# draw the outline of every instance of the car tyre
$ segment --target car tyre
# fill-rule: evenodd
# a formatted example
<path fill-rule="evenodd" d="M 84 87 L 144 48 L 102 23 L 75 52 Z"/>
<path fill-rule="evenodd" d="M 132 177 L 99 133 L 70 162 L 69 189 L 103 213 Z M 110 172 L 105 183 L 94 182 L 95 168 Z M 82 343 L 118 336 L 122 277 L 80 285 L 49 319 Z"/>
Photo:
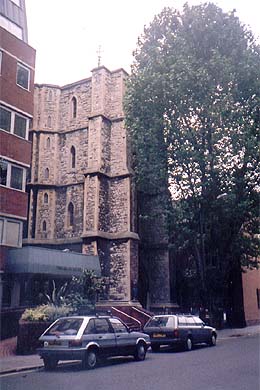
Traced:
<path fill-rule="evenodd" d="M 213 333 L 211 336 L 209 344 L 211 346 L 216 346 L 216 334 Z"/>
<path fill-rule="evenodd" d="M 58 359 L 52 358 L 48 357 L 50 358 L 43 358 L 44 366 L 45 370 L 49 371 L 53 370 L 57 367 L 58 361 Z"/>
<path fill-rule="evenodd" d="M 139 342 L 136 347 L 135 354 L 134 352 L 134 357 L 136 361 L 141 361 L 145 360 L 146 354 L 147 349 L 145 344 L 143 342 Z"/>
<path fill-rule="evenodd" d="M 97 366 L 98 360 L 98 353 L 96 349 L 93 348 L 88 351 L 87 352 L 84 359 L 83 363 L 83 367 L 90 370 L 95 368 Z"/>
<path fill-rule="evenodd" d="M 193 343 L 191 337 L 187 337 L 186 341 L 185 342 L 185 350 L 187 351 L 191 351 L 193 347 Z"/>
<path fill-rule="evenodd" d="M 159 352 L 160 348 L 160 345 L 151 345 L 151 348 L 153 352 Z"/>

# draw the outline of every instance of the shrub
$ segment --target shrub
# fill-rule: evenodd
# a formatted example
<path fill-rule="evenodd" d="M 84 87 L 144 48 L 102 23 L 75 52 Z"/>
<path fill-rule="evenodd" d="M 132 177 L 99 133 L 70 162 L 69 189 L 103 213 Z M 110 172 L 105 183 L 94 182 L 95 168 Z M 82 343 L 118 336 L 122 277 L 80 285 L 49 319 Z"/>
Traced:
<path fill-rule="evenodd" d="M 70 315 L 73 311 L 71 307 L 66 305 L 62 306 L 48 305 L 41 305 L 34 308 L 26 309 L 23 314 L 21 318 L 22 320 L 27 321 L 35 322 L 40 321 L 50 322 L 55 320 L 58 318 Z"/>

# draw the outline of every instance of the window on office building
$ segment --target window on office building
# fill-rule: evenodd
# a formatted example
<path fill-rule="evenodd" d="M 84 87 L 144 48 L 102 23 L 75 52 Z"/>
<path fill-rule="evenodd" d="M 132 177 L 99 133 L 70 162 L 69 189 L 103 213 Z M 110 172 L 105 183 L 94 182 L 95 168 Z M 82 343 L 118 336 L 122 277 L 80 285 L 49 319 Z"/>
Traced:
<path fill-rule="evenodd" d="M 15 114 L 14 129 L 14 134 L 15 134 L 23 138 L 27 138 L 26 137 L 27 121 L 26 118 L 19 115 Z"/>
<path fill-rule="evenodd" d="M 10 0 L 17 5 L 19 8 L 20 6 L 20 0 Z"/>
<path fill-rule="evenodd" d="M 2 63 L 2 55 L 3 57 L 2 52 L 0 49 L 0 73 L 1 75 Z"/>
<path fill-rule="evenodd" d="M 23 222 L 12 219 L 6 218 L 0 218 L 0 244 L 8 246 L 20 247 L 22 242 L 22 223 Z"/>
<path fill-rule="evenodd" d="M 19 167 L 13 165 L 11 166 L 11 170 L 10 187 L 12 188 L 22 190 L 23 188 L 23 169 Z"/>
<path fill-rule="evenodd" d="M 17 85 L 18 85 L 27 90 L 29 90 L 30 73 L 29 69 L 22 65 L 23 64 L 18 63 L 17 66 Z"/>
<path fill-rule="evenodd" d="M 25 191 L 26 169 L 13 164 L 5 160 L 1 160 L 3 161 L 0 161 L 0 185 L 2 185 L 11 188 L 20 190 Z"/>
<path fill-rule="evenodd" d="M 4 109 L 6 108 L 0 107 L 0 128 L 3 130 L 10 132 L 11 130 L 11 111 Z"/>
<path fill-rule="evenodd" d="M 29 127 L 29 121 L 30 119 L 13 111 L 2 106 L 0 106 L 0 129 L 9 132 L 18 136 L 25 139 L 28 139 Z"/>

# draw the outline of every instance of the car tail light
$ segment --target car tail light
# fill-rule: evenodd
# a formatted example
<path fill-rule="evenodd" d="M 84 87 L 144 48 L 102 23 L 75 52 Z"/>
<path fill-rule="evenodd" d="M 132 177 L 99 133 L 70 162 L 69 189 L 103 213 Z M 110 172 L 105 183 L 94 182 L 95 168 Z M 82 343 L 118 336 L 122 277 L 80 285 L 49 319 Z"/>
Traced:
<path fill-rule="evenodd" d="M 173 337 L 176 338 L 180 337 L 179 336 L 179 330 L 178 329 L 174 329 L 173 333 Z"/>
<path fill-rule="evenodd" d="M 69 341 L 69 347 L 81 347 L 82 345 L 82 340 L 73 340 Z"/>

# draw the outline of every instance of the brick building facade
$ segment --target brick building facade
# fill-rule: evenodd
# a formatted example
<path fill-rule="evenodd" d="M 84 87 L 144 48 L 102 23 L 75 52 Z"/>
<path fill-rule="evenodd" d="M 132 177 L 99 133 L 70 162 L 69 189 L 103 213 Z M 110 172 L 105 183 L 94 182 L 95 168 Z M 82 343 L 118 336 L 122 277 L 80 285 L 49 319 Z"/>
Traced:
<path fill-rule="evenodd" d="M 92 77 L 61 87 L 50 85 L 35 85 L 34 102 L 34 125 L 30 135 L 33 144 L 31 176 L 29 186 L 29 209 L 28 238 L 24 243 L 62 250 L 67 249 L 76 252 L 99 256 L 103 276 L 107 276 L 108 284 L 107 295 L 102 298 L 112 301 L 131 301 L 131 285 L 136 284 L 138 279 L 138 240 L 134 220 L 134 203 L 132 177 L 129 158 L 127 134 L 124 126 L 123 99 L 125 79 L 128 75 L 121 69 L 111 72 L 103 66 L 92 70 Z"/>

